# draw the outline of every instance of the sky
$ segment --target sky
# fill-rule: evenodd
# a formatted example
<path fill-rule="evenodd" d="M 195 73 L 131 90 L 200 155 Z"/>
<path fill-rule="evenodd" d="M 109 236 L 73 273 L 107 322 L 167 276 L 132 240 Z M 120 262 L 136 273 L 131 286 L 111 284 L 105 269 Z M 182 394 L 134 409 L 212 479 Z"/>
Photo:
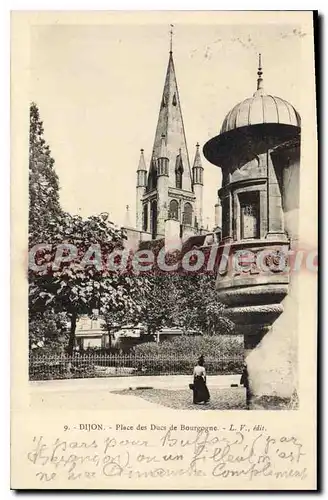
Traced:
<path fill-rule="evenodd" d="M 37 103 L 44 124 L 45 138 L 50 146 L 60 184 L 60 201 L 64 210 L 84 216 L 108 212 L 112 221 L 120 225 L 126 221 L 126 204 L 130 207 L 130 221 L 134 223 L 136 171 L 141 148 L 145 149 L 145 157 L 148 168 L 153 144 L 169 54 L 169 23 L 164 23 L 84 25 L 55 24 L 32 27 L 31 32 L 30 100 Z M 236 103 L 252 95 L 256 89 L 258 53 L 262 54 L 263 77 L 265 90 L 292 103 L 302 116 L 300 92 L 302 64 L 302 39 L 308 35 L 300 31 L 299 26 L 290 24 L 236 25 L 220 24 L 220 13 L 213 13 L 213 24 L 189 23 L 176 23 L 174 27 L 173 54 L 190 160 L 193 161 L 196 142 L 203 146 L 208 139 L 218 134 L 225 116 Z M 204 223 L 212 228 L 214 223 L 214 208 L 221 183 L 220 169 L 206 161 L 202 154 L 204 173 Z"/>

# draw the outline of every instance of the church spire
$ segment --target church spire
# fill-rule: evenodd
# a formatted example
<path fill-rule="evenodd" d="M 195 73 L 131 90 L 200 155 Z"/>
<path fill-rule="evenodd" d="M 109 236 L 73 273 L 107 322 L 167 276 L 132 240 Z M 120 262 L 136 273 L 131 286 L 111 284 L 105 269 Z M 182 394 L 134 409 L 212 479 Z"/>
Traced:
<path fill-rule="evenodd" d="M 165 135 L 166 149 L 166 155 L 168 159 L 169 181 L 169 186 L 176 187 L 176 181 L 175 168 L 177 156 L 179 155 L 179 149 L 181 149 L 181 159 L 183 166 L 183 170 L 182 189 L 192 192 L 192 182 L 191 171 L 186 141 L 180 101 L 176 77 L 172 51 L 173 27 L 171 24 L 170 37 L 170 47 L 169 58 L 161 101 L 153 148 L 155 157 L 159 158 L 161 154 L 162 139 L 162 135 Z"/>
<path fill-rule="evenodd" d="M 141 149 L 140 152 L 140 157 L 137 171 L 144 171 L 148 170 L 146 168 L 144 156 L 144 149 Z"/>
<path fill-rule="evenodd" d="M 203 170 L 199 148 L 199 144 L 197 141 L 195 156 L 193 166 L 193 189 L 196 197 L 195 202 L 195 222 L 199 230 L 203 225 Z"/>
<path fill-rule="evenodd" d="M 196 151 L 193 165 L 193 169 L 198 168 L 202 168 L 201 158 L 200 155 L 199 148 L 200 146 L 198 142 L 197 141 L 196 147 Z"/>
<path fill-rule="evenodd" d="M 147 173 L 144 156 L 144 151 L 142 148 L 140 151 L 140 157 L 138 166 L 137 171 L 136 194 L 136 226 L 138 230 L 141 230 L 143 226 L 142 215 L 142 198 L 144 194 L 147 182 Z M 126 224 L 130 224 L 129 216 L 126 215 L 125 220 Z"/>
<path fill-rule="evenodd" d="M 146 185 L 147 171 L 145 163 L 144 155 L 144 151 L 142 148 L 140 151 L 140 157 L 138 166 L 137 171 L 137 188 L 139 187 L 143 187 L 143 189 Z"/>
<path fill-rule="evenodd" d="M 170 26 L 171 30 L 170 28 L 170 54 L 172 54 L 173 50 L 173 34 L 174 36 L 173 30 L 174 26 L 172 23 Z"/>

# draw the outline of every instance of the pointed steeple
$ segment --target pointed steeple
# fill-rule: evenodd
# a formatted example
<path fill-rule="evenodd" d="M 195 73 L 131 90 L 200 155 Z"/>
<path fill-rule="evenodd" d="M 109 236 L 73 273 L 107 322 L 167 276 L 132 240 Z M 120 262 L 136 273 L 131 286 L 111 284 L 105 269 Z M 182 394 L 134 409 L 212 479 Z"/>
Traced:
<path fill-rule="evenodd" d="M 196 221 L 198 228 L 201 228 L 203 224 L 203 172 L 204 170 L 202 166 L 200 153 L 199 150 L 199 144 L 197 141 L 195 155 L 192 172 L 193 172 L 193 189 L 196 197 L 195 204 L 195 215 Z"/>
<path fill-rule="evenodd" d="M 146 185 L 147 175 L 147 171 L 144 156 L 144 151 L 145 150 L 141 149 L 139 162 L 137 170 L 137 188 L 139 187 L 143 187 L 143 189 Z M 140 196 L 140 193 L 137 195 Z"/>
<path fill-rule="evenodd" d="M 141 149 L 140 152 L 140 156 L 139 163 L 137 171 L 147 171 L 147 170 L 144 157 L 144 149 Z"/>
<path fill-rule="evenodd" d="M 199 148 L 200 147 L 198 141 L 196 145 L 196 151 L 193 166 L 193 168 L 203 168 L 202 166 L 201 159 L 200 155 Z"/>
<path fill-rule="evenodd" d="M 179 149 L 181 149 L 181 160 L 183 167 L 182 189 L 188 191 L 192 191 L 192 181 L 190 165 L 186 141 L 179 95 L 174 65 L 172 49 L 172 44 L 170 41 L 170 49 L 169 58 L 161 101 L 153 148 L 155 158 L 159 158 L 161 154 L 162 142 L 162 135 L 165 135 L 166 151 L 166 155 L 169 161 L 169 186 L 175 187 L 176 183 L 175 173 L 176 159 L 179 153 Z M 148 173 L 151 174 L 151 165 Z"/>
<path fill-rule="evenodd" d="M 141 231 L 143 227 L 143 215 L 142 198 L 145 192 L 147 181 L 147 173 L 144 156 L 144 151 L 142 148 L 140 151 L 140 157 L 138 166 L 137 171 L 136 194 L 136 228 Z M 131 222 L 128 220 L 125 221 L 129 224 Z"/>

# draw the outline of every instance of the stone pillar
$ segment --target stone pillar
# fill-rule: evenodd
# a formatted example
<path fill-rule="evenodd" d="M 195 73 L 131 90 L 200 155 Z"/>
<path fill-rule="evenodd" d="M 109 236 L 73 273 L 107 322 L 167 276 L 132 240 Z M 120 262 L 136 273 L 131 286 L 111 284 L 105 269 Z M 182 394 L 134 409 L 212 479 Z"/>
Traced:
<path fill-rule="evenodd" d="M 284 219 L 282 207 L 282 195 L 278 180 L 279 173 L 280 168 L 275 169 L 271 157 L 271 155 L 268 151 L 267 156 L 267 162 L 268 182 L 267 186 L 268 192 L 268 229 L 267 238 L 272 238 L 274 239 L 282 235 L 285 235 L 284 228 Z"/>
<path fill-rule="evenodd" d="M 166 251 L 178 249 L 179 250 L 181 249 L 182 243 L 180 236 L 180 224 L 179 220 L 173 219 L 168 219 L 165 223 L 165 249 Z"/>
<path fill-rule="evenodd" d="M 223 189 L 219 191 L 222 208 L 222 237 L 223 241 L 227 242 L 232 241 L 233 237 L 232 232 L 232 224 L 233 220 L 232 205 L 232 197 L 230 191 L 226 189 L 222 188 Z"/>
<path fill-rule="evenodd" d="M 215 228 L 220 227 L 222 226 L 221 218 L 222 220 L 221 213 L 221 204 L 219 199 L 218 201 L 215 205 L 215 224 L 214 222 Z"/>
<path fill-rule="evenodd" d="M 247 306 L 228 308 L 226 315 L 236 324 L 236 331 L 244 336 L 244 354 L 248 372 L 249 382 L 249 399 L 250 409 L 285 408 L 289 403 L 295 388 L 291 357 L 292 348 L 290 331 L 295 325 L 290 323 L 291 319 L 290 315 L 293 308 L 290 308 L 291 298 L 287 295 L 288 289 L 287 285 L 271 286 L 271 304 L 269 304 L 269 297 L 265 298 L 266 305 L 262 303 L 266 294 L 263 287 L 264 294 L 261 301 L 261 292 L 254 287 L 244 291 L 243 302 L 253 304 Z M 282 302 L 278 302 L 282 296 L 286 297 Z M 249 299 L 245 298 L 248 292 Z M 258 294 L 255 300 L 255 294 Z"/>
<path fill-rule="evenodd" d="M 297 346 L 295 342 L 297 327 L 297 299 L 294 286 L 291 282 L 288 294 L 282 303 L 282 313 L 272 325 L 251 326 L 251 333 L 243 326 L 239 326 L 244 334 L 245 356 L 249 376 L 250 394 L 250 409 L 285 409 L 290 406 L 293 396 L 297 390 Z"/>

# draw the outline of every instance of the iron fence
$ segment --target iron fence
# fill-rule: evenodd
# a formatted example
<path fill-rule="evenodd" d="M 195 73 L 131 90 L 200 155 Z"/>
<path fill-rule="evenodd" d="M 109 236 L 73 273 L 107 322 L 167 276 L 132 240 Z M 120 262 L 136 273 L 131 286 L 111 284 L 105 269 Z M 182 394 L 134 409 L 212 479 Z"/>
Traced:
<path fill-rule="evenodd" d="M 30 380 L 42 380 L 57 379 L 103 377 L 122 376 L 163 375 L 177 375 L 181 374 L 188 375 L 192 373 L 194 365 L 194 356 L 188 355 L 149 355 L 121 354 L 92 354 L 74 355 L 70 356 L 66 355 L 31 355 L 29 357 L 29 376 Z M 242 355 L 236 355 L 232 356 L 206 357 L 205 362 L 206 371 L 209 375 L 228 374 L 236 374 L 242 372 L 244 359 Z"/>

